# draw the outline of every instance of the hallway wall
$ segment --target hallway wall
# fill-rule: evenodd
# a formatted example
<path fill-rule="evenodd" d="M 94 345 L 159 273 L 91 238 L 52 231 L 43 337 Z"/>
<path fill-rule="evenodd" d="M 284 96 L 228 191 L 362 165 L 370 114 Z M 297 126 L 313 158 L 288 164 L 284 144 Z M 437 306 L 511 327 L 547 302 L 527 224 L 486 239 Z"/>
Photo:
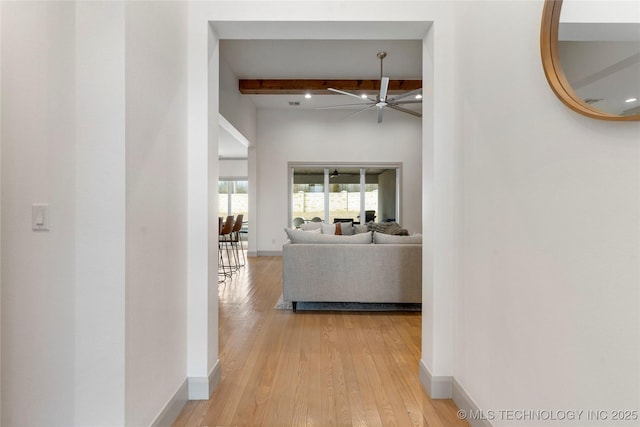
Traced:
<path fill-rule="evenodd" d="M 2 425 L 43 425 L 48 424 L 73 425 L 75 403 L 68 397 L 74 395 L 74 298 L 75 204 L 74 57 L 74 32 L 75 6 L 71 3 L 53 5 L 34 2 L 2 3 L 2 78 L 0 95 L 2 104 L 1 206 L 2 210 Z M 31 231 L 31 206 L 35 203 L 49 203 L 52 227 L 48 233 Z"/>
<path fill-rule="evenodd" d="M 126 353 L 125 422 L 127 426 L 146 426 L 152 423 L 172 395 L 180 402 L 186 401 L 187 337 L 187 88 L 187 5 L 182 2 L 131 2 L 127 4 L 126 23 L 126 188 L 127 207 L 126 248 Z"/>
<path fill-rule="evenodd" d="M 455 300 L 455 378 L 484 411 L 504 409 L 637 409 L 640 396 L 640 226 L 640 123 L 605 122 L 586 118 L 568 109 L 554 96 L 543 74 L 539 50 L 539 28 L 543 1 L 505 2 L 458 2 L 456 8 L 457 131 L 460 145 L 462 223 L 458 261 L 460 268 Z M 514 421 L 495 419 L 494 426 L 514 426 Z M 611 425 L 610 421 L 594 425 Z M 521 425 L 541 425 L 535 422 Z"/>
<path fill-rule="evenodd" d="M 0 97 L 3 108 L 1 117 L 2 335 L 2 425 L 104 425 L 151 425 L 174 395 L 186 400 L 187 275 L 186 228 L 186 136 L 187 4 L 180 2 L 45 2 L 1 2 L 2 75 Z M 52 228 L 47 232 L 31 231 L 31 204 L 49 203 Z"/>

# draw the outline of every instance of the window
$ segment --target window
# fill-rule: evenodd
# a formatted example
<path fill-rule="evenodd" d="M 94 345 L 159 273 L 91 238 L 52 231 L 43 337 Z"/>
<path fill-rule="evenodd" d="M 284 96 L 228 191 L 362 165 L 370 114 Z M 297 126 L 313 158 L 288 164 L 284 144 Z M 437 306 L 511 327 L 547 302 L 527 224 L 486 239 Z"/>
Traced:
<path fill-rule="evenodd" d="M 290 204 L 290 222 L 293 226 L 295 217 L 310 221 L 316 216 L 327 223 L 344 220 L 351 220 L 356 223 L 391 221 L 396 221 L 399 214 L 399 180 L 401 164 L 374 164 L 342 165 L 338 164 L 316 165 L 290 164 L 291 183 Z"/>
<path fill-rule="evenodd" d="M 218 206 L 219 211 L 218 216 L 225 218 L 230 215 L 237 216 L 239 213 L 244 215 L 243 220 L 248 221 L 248 180 L 220 180 L 218 184 L 218 191 L 219 195 Z"/>

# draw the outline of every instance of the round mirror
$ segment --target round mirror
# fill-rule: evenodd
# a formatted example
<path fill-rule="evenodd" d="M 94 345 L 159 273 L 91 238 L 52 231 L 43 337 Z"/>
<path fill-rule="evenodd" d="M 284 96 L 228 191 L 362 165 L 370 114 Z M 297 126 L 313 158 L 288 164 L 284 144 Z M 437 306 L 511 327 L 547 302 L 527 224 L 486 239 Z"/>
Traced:
<path fill-rule="evenodd" d="M 560 100 L 576 112 L 598 119 L 623 121 L 640 120 L 640 3 L 635 1 L 605 1 L 545 0 L 541 31 L 541 53 L 544 71 L 551 87 Z"/>

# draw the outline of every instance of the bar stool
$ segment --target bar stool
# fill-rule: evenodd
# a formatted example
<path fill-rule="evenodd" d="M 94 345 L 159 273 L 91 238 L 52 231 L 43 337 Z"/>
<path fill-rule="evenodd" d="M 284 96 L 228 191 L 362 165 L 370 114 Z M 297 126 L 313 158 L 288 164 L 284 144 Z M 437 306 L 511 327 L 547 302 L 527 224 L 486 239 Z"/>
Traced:
<path fill-rule="evenodd" d="M 230 237 L 230 242 L 232 246 L 235 250 L 236 262 L 236 269 L 242 266 L 245 266 L 246 262 L 242 241 L 240 238 L 240 232 L 242 228 L 243 222 L 243 214 L 237 214 Z M 241 265 L 240 260 L 239 252 L 241 252 L 243 260 Z M 240 245 L 240 250 L 238 249 Z"/>
<path fill-rule="evenodd" d="M 222 268 L 222 273 L 218 272 L 225 277 L 232 277 L 233 269 L 236 267 L 231 265 L 231 256 L 229 248 L 231 238 L 231 234 L 234 224 L 233 216 L 228 216 L 223 225 L 221 216 L 219 219 L 219 235 L 218 240 L 219 246 L 220 260 L 219 269 Z M 223 245 L 225 247 L 227 258 L 227 262 L 225 265 L 222 249 Z"/>

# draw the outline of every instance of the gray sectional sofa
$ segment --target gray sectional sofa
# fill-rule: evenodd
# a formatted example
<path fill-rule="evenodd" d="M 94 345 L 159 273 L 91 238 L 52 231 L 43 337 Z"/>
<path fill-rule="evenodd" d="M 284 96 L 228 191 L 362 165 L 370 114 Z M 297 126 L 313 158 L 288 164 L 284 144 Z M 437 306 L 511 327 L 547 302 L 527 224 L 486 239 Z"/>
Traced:
<path fill-rule="evenodd" d="M 410 236 L 376 236 L 369 232 L 365 235 L 343 236 L 327 236 L 318 234 L 314 236 L 304 231 L 286 231 L 292 239 L 283 244 L 283 300 L 291 302 L 295 312 L 297 302 L 351 302 L 374 303 L 422 303 L 422 244 Z"/>

